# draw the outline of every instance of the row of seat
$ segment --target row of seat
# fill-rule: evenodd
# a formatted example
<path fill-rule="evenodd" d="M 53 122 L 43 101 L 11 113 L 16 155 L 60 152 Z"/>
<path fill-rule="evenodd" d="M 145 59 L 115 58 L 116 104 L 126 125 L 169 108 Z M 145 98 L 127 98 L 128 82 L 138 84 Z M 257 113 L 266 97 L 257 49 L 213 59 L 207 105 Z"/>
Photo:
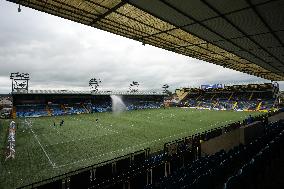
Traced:
<path fill-rule="evenodd" d="M 25 105 L 17 106 L 16 109 L 17 109 L 16 116 L 19 117 L 34 117 L 47 116 L 48 114 L 46 110 L 46 106 L 41 104 L 37 105 Z"/>
<path fill-rule="evenodd" d="M 208 171 L 209 165 L 214 166 L 212 165 L 218 164 L 222 165 L 222 168 L 228 168 L 231 164 L 235 164 L 237 159 L 235 158 L 231 158 L 231 161 L 224 161 L 224 159 L 228 159 L 229 157 L 234 155 L 234 150 L 238 149 L 242 149 L 242 146 L 238 147 L 226 154 L 224 150 L 216 154 L 214 159 L 213 156 L 202 157 L 196 161 L 196 158 L 201 156 L 200 151 L 200 141 L 205 141 L 215 137 L 219 136 L 223 133 L 239 128 L 242 124 L 239 122 L 235 122 L 222 127 L 212 129 L 205 132 L 196 134 L 192 136 L 177 140 L 177 141 L 172 142 L 177 144 L 176 149 L 174 155 L 170 155 L 168 150 L 163 151 L 153 154 L 147 159 L 137 164 L 139 168 L 143 167 L 144 171 L 139 170 L 141 171 L 138 173 L 143 175 L 139 182 L 145 184 L 141 186 L 134 185 L 134 188 L 144 188 L 144 186 L 147 188 L 178 188 L 184 185 L 189 185 L 190 180 L 185 177 L 181 178 L 181 180 L 174 176 L 176 174 L 181 174 L 181 169 L 188 173 L 188 178 L 192 179 L 191 182 L 192 182 L 190 187 L 200 186 L 199 181 L 201 179 L 206 179 L 206 174 L 201 177 L 192 177 L 195 175 L 199 175 L 204 172 Z M 128 178 L 133 174 L 133 170 L 125 169 L 124 168 L 125 172 L 123 172 L 124 177 Z M 114 185 L 110 184 L 110 187 L 105 188 L 114 188 L 118 186 L 115 184 L 121 184 L 121 180 L 116 181 L 116 178 L 112 178 Z M 212 175 L 218 172 L 223 172 L 222 169 L 211 169 L 211 175 Z M 265 120 L 262 116 L 258 116 L 253 118 L 253 120 Z M 135 176 L 134 178 L 131 178 L 129 182 L 132 183 L 133 179 L 136 180 Z M 185 169 L 190 165 L 191 169 Z M 179 182 L 184 179 L 183 183 Z M 225 182 L 225 178 L 223 178 L 223 182 Z M 215 183 L 217 184 L 221 182 L 221 181 Z M 124 173 L 127 175 L 125 177 Z M 167 164 L 170 163 L 170 166 Z"/>
<path fill-rule="evenodd" d="M 162 103 L 158 102 L 145 102 L 137 104 L 126 103 L 126 106 L 127 110 L 133 110 L 148 109 L 156 109 L 161 107 L 162 105 Z"/>
<path fill-rule="evenodd" d="M 234 101 L 230 100 L 231 101 L 225 100 L 215 100 L 203 99 L 197 100 L 189 99 L 183 104 L 186 105 L 187 105 L 191 107 L 201 107 L 209 109 L 228 110 L 256 110 L 260 102 L 260 101 L 254 100 L 248 101 L 250 100 L 237 100 L 239 101 L 233 100 Z M 262 103 L 260 107 L 258 108 L 261 110 L 269 110 L 273 108 L 274 108 L 274 102 L 270 100 L 271 101 L 262 101 Z M 236 106 L 234 105 L 236 102 Z"/>
<path fill-rule="evenodd" d="M 284 132 L 283 133 L 284 126 L 284 122 L 280 121 L 272 124 L 267 125 L 264 135 L 247 145 L 240 145 L 226 152 L 222 150 L 213 155 L 200 158 L 188 165 L 182 167 L 168 176 L 162 178 L 156 182 L 146 187 L 148 189 L 161 188 L 165 189 L 182 188 L 198 189 L 219 188 L 225 181 L 224 187 L 225 189 L 248 188 L 257 188 L 257 181 L 255 177 L 260 173 L 264 172 L 265 167 L 275 157 L 279 157 L 280 151 L 284 146 L 283 140 Z"/>
<path fill-rule="evenodd" d="M 277 177 L 277 175 L 266 174 L 266 171 L 275 160 L 281 157 L 283 158 L 284 142 L 284 124 L 283 121 L 271 124 L 266 131 L 266 135 L 258 139 L 250 144 L 251 149 L 254 153 L 251 159 L 245 162 L 237 172 L 237 173 L 230 177 L 228 179 L 224 185 L 224 189 L 230 189 L 247 188 L 254 189 L 261 188 L 263 184 L 262 180 L 264 176 L 272 176 Z M 280 188 L 282 186 L 276 186 Z M 282 175 L 282 172 L 279 174 Z"/>

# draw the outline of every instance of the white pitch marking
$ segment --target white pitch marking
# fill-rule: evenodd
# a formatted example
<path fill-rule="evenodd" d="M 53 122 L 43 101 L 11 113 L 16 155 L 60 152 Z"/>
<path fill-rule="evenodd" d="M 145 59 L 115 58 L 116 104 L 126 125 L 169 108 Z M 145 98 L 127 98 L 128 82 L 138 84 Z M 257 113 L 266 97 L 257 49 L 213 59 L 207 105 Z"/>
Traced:
<path fill-rule="evenodd" d="M 97 127 L 107 130 L 111 132 L 119 133 L 120 132 L 107 128 L 100 125 L 96 125 Z"/>
<path fill-rule="evenodd" d="M 134 148 L 140 146 L 142 146 L 146 144 L 151 144 L 155 142 L 160 141 L 165 139 L 174 137 L 178 135 L 180 135 L 188 132 L 183 132 L 178 134 L 168 136 L 163 138 L 155 139 L 155 140 L 143 143 L 132 146 L 127 147 L 123 149 L 113 151 L 98 155 L 83 159 L 82 159 L 69 163 L 57 166 L 55 166 L 55 168 L 59 168 L 74 164 L 85 161 L 91 159 L 93 159 L 99 157 L 103 157 L 109 154 L 115 153 L 116 152 L 120 152 L 120 151 L 122 152 L 127 150 L 128 149 Z"/>
<path fill-rule="evenodd" d="M 56 167 L 55 163 L 52 162 L 49 156 L 46 151 L 43 147 L 39 140 L 37 135 L 35 133 L 32 128 L 32 126 L 30 126 L 31 131 L 34 135 L 35 138 L 43 151 L 48 159 L 49 162 L 54 169 Z"/>
<path fill-rule="evenodd" d="M 87 137 L 74 140 L 76 139 L 73 139 L 68 141 L 64 141 L 51 144 L 47 145 L 44 146 L 47 147 L 59 144 L 64 144 L 76 141 L 81 141 L 94 138 L 99 137 L 106 136 L 111 134 L 113 133 L 108 133 L 101 135 L 97 135 L 89 137 Z"/>
<path fill-rule="evenodd" d="M 127 147 L 123 149 L 113 151 L 98 155 L 87 158 L 82 159 L 69 163 L 53 167 L 55 168 L 59 168 L 74 164 L 88 160 L 93 159 L 99 157 L 103 157 L 109 154 L 113 154 L 113 153 L 121 151 L 122 152 L 127 150 L 128 149 L 134 148 L 140 146 L 147 144 L 151 144 L 155 142 L 169 138 L 170 138 L 183 134 L 188 133 L 188 131 L 184 132 L 178 134 L 172 135 L 162 138 L 156 139 L 152 141 L 147 142 L 132 146 Z M 222 124 L 226 122 L 224 121 L 222 122 L 218 122 L 213 125 L 216 126 L 218 124 Z M 101 127 L 103 128 L 108 130 L 107 128 Z"/>

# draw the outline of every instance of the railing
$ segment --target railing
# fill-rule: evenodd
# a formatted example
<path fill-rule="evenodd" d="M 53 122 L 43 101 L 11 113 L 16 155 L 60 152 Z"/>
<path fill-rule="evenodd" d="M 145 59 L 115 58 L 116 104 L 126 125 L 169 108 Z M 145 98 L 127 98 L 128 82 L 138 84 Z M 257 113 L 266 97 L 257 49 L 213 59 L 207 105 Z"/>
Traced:
<path fill-rule="evenodd" d="M 83 181 L 89 180 L 87 182 L 89 186 L 87 187 L 96 186 L 103 185 L 103 184 L 112 180 L 114 176 L 121 174 L 130 169 L 137 169 L 139 163 L 144 161 L 149 158 L 149 153 L 150 149 L 149 148 L 141 150 L 125 155 L 109 160 L 96 164 L 82 168 L 66 173 L 50 178 L 38 182 L 32 183 L 19 188 L 36 188 L 40 186 L 44 187 L 47 186 L 61 186 L 58 188 L 69 188 L 69 185 L 75 186 L 76 184 L 75 180 L 79 178 Z M 91 178 L 91 180 L 85 179 L 87 178 Z M 56 188 L 58 187 L 53 187 Z"/>

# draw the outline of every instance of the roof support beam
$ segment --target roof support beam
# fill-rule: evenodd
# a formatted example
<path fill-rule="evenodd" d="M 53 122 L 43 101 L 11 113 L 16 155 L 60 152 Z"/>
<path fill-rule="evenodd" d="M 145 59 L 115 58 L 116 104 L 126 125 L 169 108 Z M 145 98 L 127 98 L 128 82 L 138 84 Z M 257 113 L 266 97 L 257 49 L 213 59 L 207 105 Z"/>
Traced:
<path fill-rule="evenodd" d="M 111 12 L 114 12 L 131 20 L 133 20 L 137 22 L 142 25 L 146 25 L 147 27 L 154 28 L 152 29 L 163 31 L 158 28 L 153 27 L 152 25 L 146 24 L 142 22 L 141 21 L 134 18 L 128 17 L 130 16 L 124 15 L 122 14 L 117 11 L 116 11 L 119 7 L 116 8 L 116 9 Z M 219 55 L 225 58 L 228 58 L 222 54 L 218 53 L 215 52 L 207 48 L 205 48 L 199 45 L 200 48 L 208 51 L 211 53 L 214 53 Z M 167 34 L 178 39 L 187 43 L 188 43 L 188 42 L 181 38 L 177 36 L 171 35 L 173 34 Z M 184 48 L 184 46 L 182 46 L 178 45 L 178 47 L 174 47 L 170 49 L 167 49 L 173 51 L 173 49 L 177 49 Z M 197 53 L 203 54 L 206 55 L 203 53 L 201 53 L 197 51 L 191 50 Z M 125 0 L 123 5 L 120 6 L 120 7 L 124 5 L 125 4 L 127 0 Z M 235 61 L 237 60 L 231 59 L 236 62 L 240 63 L 242 62 Z M 144 37 L 143 37 L 139 40 L 143 41 Z M 164 39 L 159 38 L 162 40 Z M 175 45 L 174 43 L 173 46 Z M 103 19 L 102 17 L 101 19 Z"/>
<path fill-rule="evenodd" d="M 254 12 L 259 18 L 269 31 L 273 36 L 282 46 L 283 48 L 284 46 L 284 45 L 280 38 L 278 37 L 272 29 L 267 23 L 265 20 L 255 7 L 252 5 L 251 0 L 246 0 L 246 1 L 252 8 L 252 9 Z"/>
<path fill-rule="evenodd" d="M 254 43 L 261 48 L 268 54 L 272 57 L 274 58 L 283 64 L 284 64 L 284 62 L 277 57 L 276 57 L 266 49 L 260 45 L 257 41 L 252 38 L 245 32 L 236 25 L 226 17 L 221 14 L 219 10 L 218 10 L 205 0 L 201 0 L 201 2 L 202 2 L 208 7 L 216 13 L 225 20 L 232 26 L 245 36 Z M 265 62 L 275 69 L 281 71 L 281 70 L 268 62 L 264 60 L 263 61 Z M 259 58 L 261 58 L 256 55 L 254 55 L 255 57 Z M 283 73 L 282 75 L 284 75 Z"/>
<path fill-rule="evenodd" d="M 208 44 L 210 43 L 206 42 L 205 43 L 193 44 L 194 45 L 182 46 L 183 47 L 190 47 L 203 45 Z M 247 35 L 252 37 L 265 34 L 269 34 L 271 32 L 262 32 L 264 33 L 260 33 L 252 35 Z M 240 36 L 242 37 L 227 38 L 231 40 L 238 39 L 242 39 L 246 37 L 247 36 Z M 216 44 L 214 43 L 223 42 L 227 40 L 222 39 L 224 40 L 218 40 L 214 41 L 213 40 L 211 44 Z M 281 46 L 270 46 L 265 48 L 267 48 L 268 49 L 277 48 L 279 47 L 283 47 Z M 254 49 L 263 49 L 260 47 L 256 48 Z M 238 51 L 233 51 L 235 52 L 239 52 L 244 50 L 240 50 Z M 284 30 L 279 30 L 275 32 L 281 31 L 284 31 Z M 255 50 L 253 49 L 246 49 L 249 50 Z M 174 48 L 172 49 L 177 49 L 175 48 Z"/>
<path fill-rule="evenodd" d="M 186 24 L 182 26 L 177 26 L 179 27 L 163 31 L 153 34 L 146 36 L 145 37 L 145 38 L 150 37 L 164 33 L 172 31 L 175 29 L 182 29 L 189 26 L 196 24 L 196 22 L 193 23 L 187 24 Z M 224 14 L 221 15 L 224 16 L 225 16 L 233 14 L 244 10 L 251 9 L 251 6 L 249 6 L 247 7 L 246 7 L 236 10 L 228 12 Z M 254 5 L 251 5 L 254 7 L 255 7 L 259 6 L 264 5 L 273 1 L 281 1 L 279 0 L 269 0 L 267 1 L 258 3 Z M 202 22 L 203 22 L 218 18 L 219 16 L 220 18 L 219 14 L 218 16 L 215 16 L 201 20 L 199 21 Z"/>
<path fill-rule="evenodd" d="M 221 53 L 217 53 L 209 49 L 203 47 L 199 44 L 196 46 L 198 46 L 202 49 L 209 51 L 210 53 L 214 53 L 219 55 L 223 57 L 225 58 L 223 59 L 227 59 L 228 57 L 225 56 Z M 187 46 L 177 46 L 179 47 L 174 47 L 168 50 L 175 52 L 177 52 L 173 50 L 175 49 L 179 49 L 189 47 Z M 134 6 L 136 5 L 129 2 L 128 2 L 129 4 L 142 10 L 148 13 L 148 12 L 142 8 L 140 7 Z M 168 34 L 171 36 L 188 43 L 188 41 L 185 41 L 185 40 L 171 34 Z M 223 65 L 222 64 L 218 64 L 211 61 L 209 61 L 209 59 L 204 57 L 203 60 L 219 65 Z M 153 29 L 160 30 L 150 25 L 146 24 L 146 26 L 152 27 Z M 233 59 L 229 58 L 230 60 L 232 60 L 237 63 L 242 63 Z M 198 54 L 202 54 L 206 55 L 203 53 L 202 53 L 192 50 L 192 51 L 197 53 Z M 133 20 L 138 22 L 142 24 L 144 24 L 139 21 L 135 19 L 133 19 Z M 228 52 L 234 54 L 233 52 L 226 50 Z M 202 59 L 201 57 L 193 57 L 196 58 Z M 156 17 L 162 20 L 163 19 L 159 18 L 157 15 Z M 154 14 L 149 13 L 150 14 L 155 16 Z M 144 37 L 140 38 L 143 40 Z M 204 41 L 201 37 L 198 38 L 202 39 Z M 115 12 L 119 14 L 121 13 Z M 175 25 L 175 27 L 179 27 L 177 26 Z M 163 21 L 168 22 L 164 20 L 163 20 Z M 170 23 L 173 25 L 175 24 Z M 240 70 L 235 69 L 238 71 Z M 220 47 L 219 47 L 219 48 L 223 49 Z M 220 59 L 219 62 L 221 62 Z M 128 18 L 127 15 L 126 17 Z M 206 44 L 208 43 L 203 43 Z M 214 59 L 213 57 L 212 60 Z M 124 16 L 123 14 L 122 16 Z M 186 30 L 185 32 L 187 32 Z"/>
<path fill-rule="evenodd" d="M 203 57 L 198 56 L 198 58 L 203 58 L 205 60 L 206 58 L 206 61 L 210 61 L 210 59 L 208 58 L 210 58 L 215 61 L 222 62 L 222 64 L 223 64 L 222 60 L 216 59 L 217 58 L 208 57 L 207 58 L 208 54 L 205 54 L 192 49 L 192 55 L 190 55 L 196 58 L 197 55 L 201 55 Z M 113 25 L 113 27 L 117 27 L 115 26 L 119 25 L 124 26 L 120 23 L 118 23 L 113 21 L 113 23 L 117 24 L 117 25 Z M 176 45 L 170 42 L 167 42 L 169 43 L 165 45 Z M 164 47 L 164 49 L 171 50 L 172 52 L 172 49 Z M 163 40 L 162 38 L 156 37 L 157 39 L 162 40 Z M 214 53 L 213 51 L 208 50 L 209 52 Z M 144 33 L 138 30 L 136 31 L 139 32 Z M 220 54 L 219 54 L 219 55 L 223 56 Z M 134 28 L 133 30 L 135 30 Z M 182 48 L 181 46 L 180 48 Z M 212 63 L 214 63 L 213 61 Z M 158 42 L 157 43 L 158 45 Z"/>
<path fill-rule="evenodd" d="M 122 1 L 120 2 L 116 5 L 113 7 L 109 9 L 104 13 L 100 15 L 89 24 L 92 26 L 102 19 L 109 15 L 110 14 L 114 12 L 121 7 L 126 4 L 126 1 Z"/>
<path fill-rule="evenodd" d="M 211 32 L 217 35 L 221 38 L 222 38 L 227 41 L 228 41 L 237 47 L 241 49 L 249 54 L 254 57 L 262 61 L 266 62 L 265 60 L 259 57 L 258 57 L 253 53 L 247 50 L 241 46 L 237 44 L 231 40 L 225 37 L 216 31 L 215 31 L 207 26 L 203 23 L 197 20 L 188 14 L 180 10 L 171 4 L 167 2 L 164 0 L 159 0 L 162 2 L 166 5 L 174 10 L 179 13 L 186 17 L 187 17 L 199 24 Z M 277 68 L 272 65 L 268 63 L 266 64 L 269 64 L 273 69 L 278 70 Z M 195 36 L 197 36 L 202 39 L 203 38 L 197 35 Z M 220 47 L 218 48 L 222 48 L 222 49 L 224 48 Z M 230 52 L 232 53 L 234 54 L 234 52 Z M 227 51 L 229 52 L 231 51 Z"/>

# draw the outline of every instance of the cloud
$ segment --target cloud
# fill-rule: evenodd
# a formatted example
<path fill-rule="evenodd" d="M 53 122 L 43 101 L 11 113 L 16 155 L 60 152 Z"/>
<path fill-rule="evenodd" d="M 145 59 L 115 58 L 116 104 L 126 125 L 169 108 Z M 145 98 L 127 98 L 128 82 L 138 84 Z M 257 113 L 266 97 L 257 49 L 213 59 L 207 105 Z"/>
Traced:
<path fill-rule="evenodd" d="M 17 5 L 5 1 L 1 1 L 0 12 L 0 21 L 1 25 L 0 32 L 0 93 L 6 93 L 10 92 L 10 85 L 9 76 L 11 72 L 25 72 L 30 73 L 31 79 L 30 87 L 34 89 L 73 89 L 88 90 L 88 80 L 94 77 L 102 79 L 102 88 L 115 89 L 127 89 L 131 81 L 138 81 L 144 89 L 157 89 L 167 82 L 173 91 L 176 87 L 191 86 L 196 86 L 206 83 L 227 83 L 265 81 L 265 80 L 198 60 L 174 53 L 148 45 L 144 46 L 139 42 L 90 27 L 23 7 L 21 13 L 17 13 Z"/>

